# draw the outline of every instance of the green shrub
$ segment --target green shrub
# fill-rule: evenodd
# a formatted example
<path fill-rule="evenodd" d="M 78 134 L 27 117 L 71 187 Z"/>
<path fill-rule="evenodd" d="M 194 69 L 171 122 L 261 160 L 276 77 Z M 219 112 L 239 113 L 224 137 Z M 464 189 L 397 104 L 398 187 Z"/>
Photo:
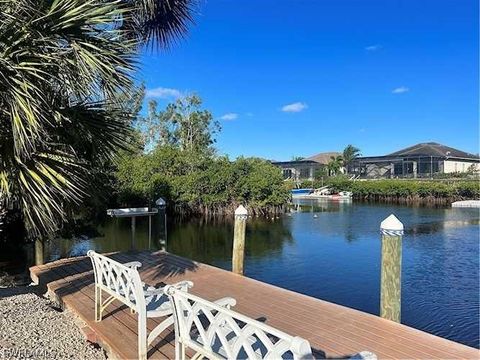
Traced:
<path fill-rule="evenodd" d="M 151 154 L 139 154 L 124 157 L 118 166 L 117 177 L 118 198 L 121 206 L 130 206 L 150 203 L 160 196 L 168 200 L 177 210 L 203 213 L 232 211 L 240 202 L 248 206 L 255 212 L 269 212 L 285 205 L 289 198 L 288 184 L 284 183 L 280 169 L 265 160 L 257 158 L 239 158 L 232 162 L 226 157 L 215 157 L 207 154 L 195 153 L 182 150 L 172 147 L 165 146 L 156 148 Z"/>

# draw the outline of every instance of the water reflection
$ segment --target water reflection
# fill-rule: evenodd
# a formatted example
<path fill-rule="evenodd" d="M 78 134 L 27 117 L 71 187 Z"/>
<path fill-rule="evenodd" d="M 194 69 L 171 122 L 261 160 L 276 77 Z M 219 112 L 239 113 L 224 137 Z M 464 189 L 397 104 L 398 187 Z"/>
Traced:
<path fill-rule="evenodd" d="M 405 229 L 405 233 L 410 235 L 421 234 L 432 234 L 440 232 L 450 228 L 454 228 L 463 227 L 471 225 L 480 225 L 480 219 L 476 219 L 472 219 L 458 220 L 449 220 L 432 222 L 422 223 L 412 225 Z"/>
<path fill-rule="evenodd" d="M 167 251 L 203 262 L 215 264 L 230 261 L 232 256 L 233 238 L 233 219 L 227 218 L 219 218 L 215 219 L 195 219 L 184 222 L 179 221 L 172 224 L 172 228 L 168 238 Z M 270 220 L 255 218 L 250 218 L 247 223 L 245 245 L 246 253 L 246 257 L 254 257 L 258 258 L 275 254 L 281 253 L 284 245 L 293 243 L 293 238 L 288 225 L 288 220 L 282 218 Z"/>
<path fill-rule="evenodd" d="M 105 222 L 97 226 L 94 236 L 90 236 L 82 235 L 70 238 L 59 238 L 49 242 L 45 245 L 46 257 L 51 260 L 67 257 L 85 255 L 90 248 L 100 252 L 127 251 L 131 249 L 132 245 L 131 224 L 130 218 L 107 218 Z M 142 218 L 138 217 L 136 221 L 135 242 L 134 246 L 138 249 L 150 249 L 155 250 L 160 248 L 160 241 L 163 236 L 163 220 L 153 216 L 152 227 L 152 242 L 149 244 L 148 227 L 148 218 Z"/>
<path fill-rule="evenodd" d="M 325 199 L 293 199 L 290 209 L 290 213 L 297 212 L 334 212 L 348 210 L 352 204 L 352 200 L 338 200 L 334 201 Z"/>

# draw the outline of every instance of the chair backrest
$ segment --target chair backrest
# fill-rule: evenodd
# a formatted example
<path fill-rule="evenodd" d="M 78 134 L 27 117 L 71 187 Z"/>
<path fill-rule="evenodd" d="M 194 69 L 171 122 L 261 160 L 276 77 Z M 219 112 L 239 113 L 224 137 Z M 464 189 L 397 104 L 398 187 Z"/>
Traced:
<path fill-rule="evenodd" d="M 86 253 L 91 259 L 94 271 L 95 282 L 95 286 L 106 292 L 115 298 L 133 309 L 139 310 L 145 308 L 145 299 L 143 293 L 143 289 L 139 274 L 137 270 L 128 267 L 114 260 L 90 250 Z"/>
<path fill-rule="evenodd" d="M 310 345 L 308 341 L 299 337 L 294 337 L 265 324 L 226 308 L 168 285 L 164 291 L 169 297 L 174 309 L 175 330 L 177 341 L 210 359 L 234 359 L 238 358 L 259 359 L 313 359 Z"/>

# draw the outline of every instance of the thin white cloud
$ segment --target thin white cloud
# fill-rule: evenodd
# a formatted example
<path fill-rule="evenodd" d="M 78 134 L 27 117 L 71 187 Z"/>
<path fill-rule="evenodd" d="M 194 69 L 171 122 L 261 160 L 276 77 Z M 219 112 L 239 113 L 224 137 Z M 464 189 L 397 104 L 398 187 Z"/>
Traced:
<path fill-rule="evenodd" d="M 238 114 L 236 113 L 228 113 L 224 114 L 224 115 L 220 117 L 220 119 L 225 120 L 234 120 L 238 118 Z"/>
<path fill-rule="evenodd" d="M 411 90 L 407 87 L 403 86 L 399 87 L 398 87 L 392 90 L 392 93 L 395 94 L 400 94 L 405 93 L 410 91 Z"/>
<path fill-rule="evenodd" d="M 156 87 L 158 88 L 148 89 L 146 91 L 146 97 L 161 98 L 165 99 L 166 98 L 177 98 L 181 96 L 182 94 L 179 90 L 172 88 Z"/>
<path fill-rule="evenodd" d="M 281 111 L 286 112 L 300 112 L 308 108 L 308 105 L 305 103 L 300 102 L 296 102 L 294 103 L 288 104 L 283 106 L 281 109 Z"/>
<path fill-rule="evenodd" d="M 382 47 L 381 45 L 377 44 L 373 45 L 367 46 L 365 48 L 366 51 L 373 52 L 380 50 Z"/>

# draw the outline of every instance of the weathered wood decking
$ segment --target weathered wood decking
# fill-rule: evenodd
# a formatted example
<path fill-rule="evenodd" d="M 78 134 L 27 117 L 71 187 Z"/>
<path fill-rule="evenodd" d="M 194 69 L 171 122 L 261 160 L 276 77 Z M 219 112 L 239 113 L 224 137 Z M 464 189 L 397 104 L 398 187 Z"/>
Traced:
<path fill-rule="evenodd" d="M 212 300 L 227 296 L 234 297 L 237 301 L 236 310 L 253 318 L 260 319 L 275 327 L 293 335 L 298 335 L 309 340 L 318 358 L 338 358 L 364 350 L 372 351 L 380 358 L 413 359 L 454 359 L 479 359 L 479 351 L 475 349 L 402 325 L 365 313 L 289 291 L 207 265 L 195 262 L 166 253 L 136 252 L 138 253 L 118 253 L 110 256 L 121 262 L 137 260 L 142 262 L 141 277 L 147 284 L 172 283 L 186 279 L 194 281 L 193 293 Z M 112 305 L 104 320 L 98 323 L 94 323 L 94 298 L 93 275 L 89 258 L 82 257 L 61 260 L 30 268 L 33 281 L 47 286 L 49 292 L 80 317 L 95 333 L 100 343 L 115 356 L 131 359 L 137 356 L 137 319 L 127 308 Z M 149 357 L 153 359 L 172 358 L 174 352 L 172 331 L 166 331 L 149 352 Z M 149 328 L 162 319 L 149 319 Z"/>

